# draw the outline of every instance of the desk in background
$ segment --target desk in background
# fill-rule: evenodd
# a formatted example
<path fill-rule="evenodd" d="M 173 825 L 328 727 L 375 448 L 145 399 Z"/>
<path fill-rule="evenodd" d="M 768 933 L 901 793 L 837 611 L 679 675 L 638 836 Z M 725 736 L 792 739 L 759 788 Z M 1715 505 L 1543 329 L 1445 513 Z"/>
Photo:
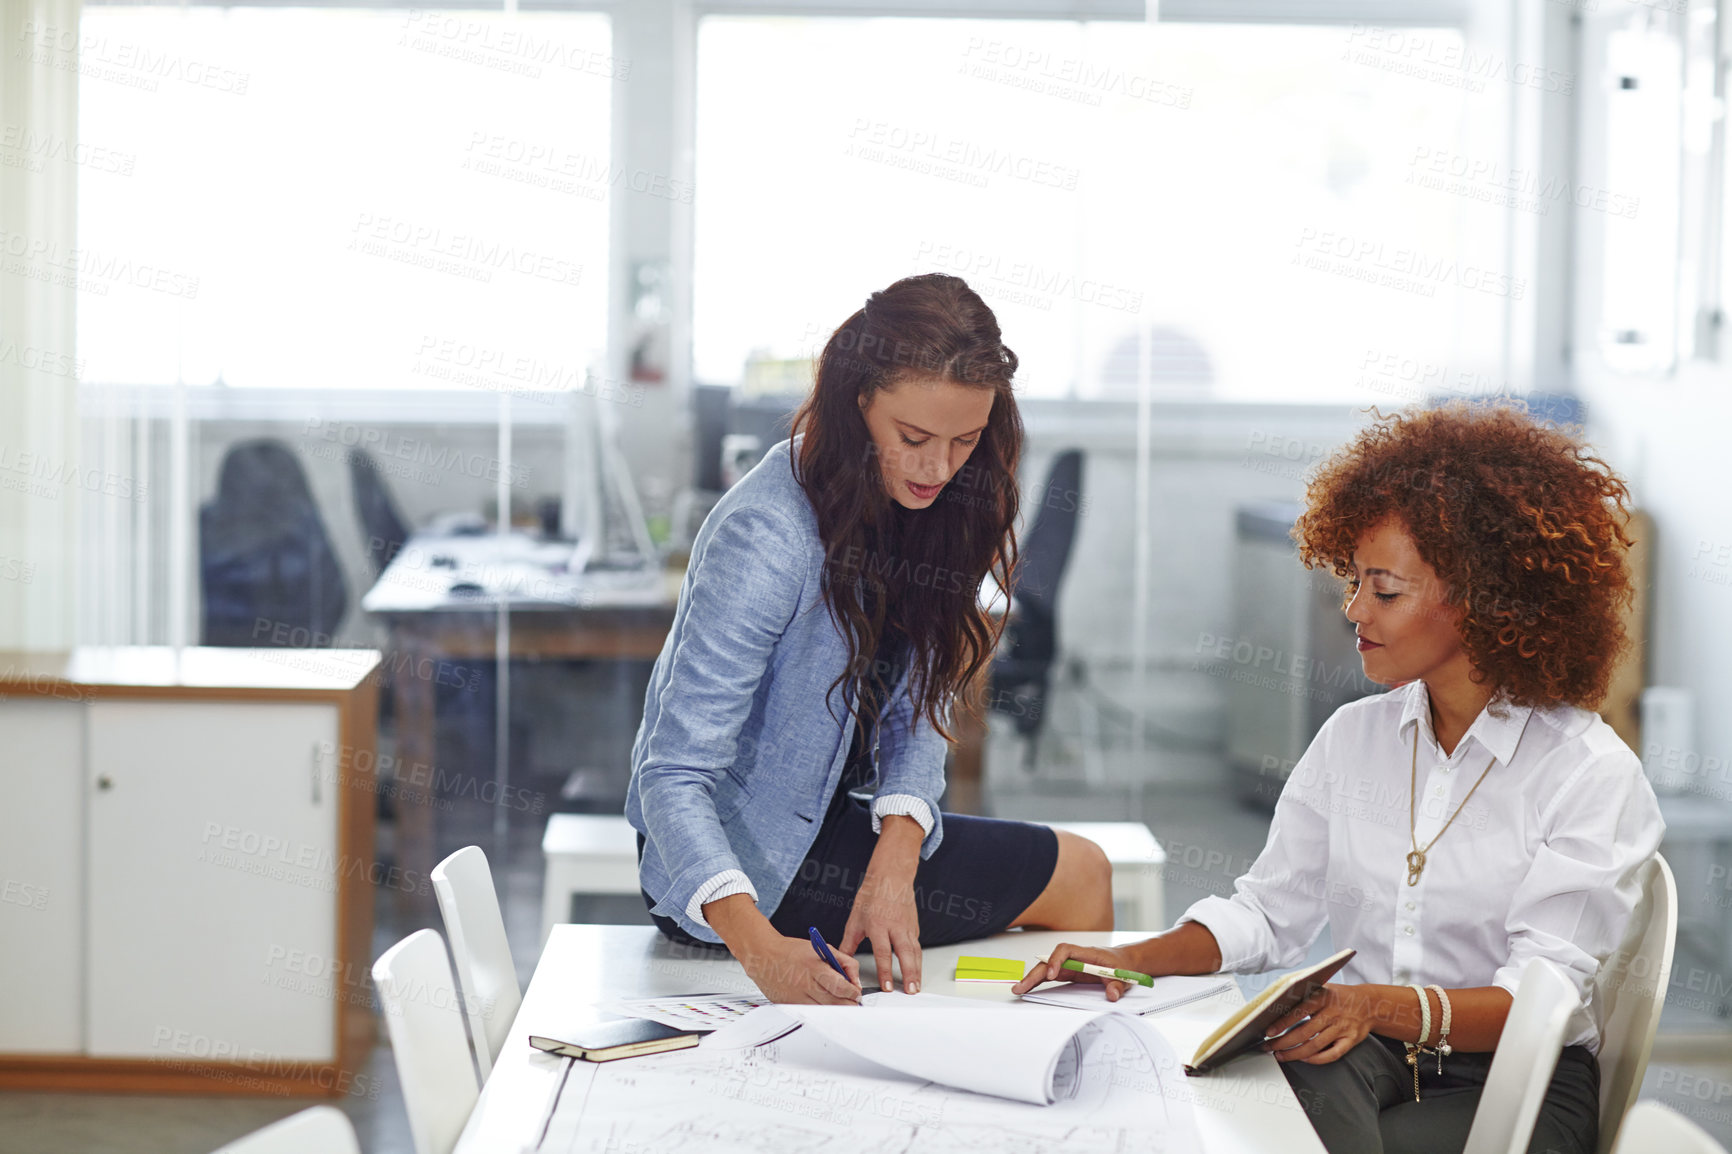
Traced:
<path fill-rule="evenodd" d="M 392 673 L 398 758 L 416 787 L 398 792 L 397 864 L 424 877 L 434 864 L 435 738 L 435 686 L 462 676 L 461 662 L 521 659 L 655 659 L 672 624 L 682 573 L 571 573 L 566 568 L 574 553 L 570 542 L 546 542 L 515 531 L 502 539 L 496 535 L 412 535 L 361 602 L 365 611 L 382 619 L 389 631 L 386 666 Z"/>
<path fill-rule="evenodd" d="M 606 999 L 716 992 L 744 992 L 751 988 L 739 964 L 724 953 L 678 946 L 649 926 L 558 925 L 553 930 L 512 1028 L 456 1149 L 456 1154 L 512 1154 L 534 1148 L 568 1061 L 532 1050 L 526 1041 L 530 1032 L 547 1033 L 604 1017 L 593 1008 Z M 1258 1054 L 1244 1058 L 1197 1082 L 1196 1123 L 1206 1154 L 1257 1154 L 1278 1149 L 1287 1154 L 1322 1154 L 1323 1149 L 1273 1057 Z M 1142 934 L 1026 932 L 1014 931 L 991 939 L 926 950 L 923 961 L 924 992 L 997 1001 L 1013 1001 L 1006 986 L 953 982 L 955 959 L 964 953 L 1033 958 L 1062 941 L 1108 945 L 1137 940 Z M 1152 1016 L 1179 1055 L 1188 1055 L 1242 998 L 1235 992 Z M 872 981 L 870 955 L 861 957 L 869 988 Z"/>

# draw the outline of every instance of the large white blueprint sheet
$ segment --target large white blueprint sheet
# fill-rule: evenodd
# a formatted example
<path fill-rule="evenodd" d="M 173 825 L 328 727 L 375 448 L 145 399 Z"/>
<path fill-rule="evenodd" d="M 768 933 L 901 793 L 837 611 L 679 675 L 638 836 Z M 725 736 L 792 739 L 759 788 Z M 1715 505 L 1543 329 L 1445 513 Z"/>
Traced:
<path fill-rule="evenodd" d="M 1051 1105 L 1038 1105 L 952 1088 L 869 1061 L 812 1028 L 801 1028 L 768 1044 L 742 1049 L 708 1047 L 610 1063 L 571 1062 L 538 1150 L 544 1154 L 647 1154 L 652 1151 L 794 1154 L 807 1151 L 918 1154 L 957 1151 L 1014 1154 L 1177 1154 L 1198 1149 L 1188 1090 L 1177 1058 L 1153 1024 L 1125 1015 L 1104 1015 L 1084 1022 L 1058 1053 Z"/>
<path fill-rule="evenodd" d="M 818 1005 L 772 1005 L 761 1008 L 706 1037 L 701 1045 L 711 1048 L 741 1049 L 779 1038 L 798 1028 L 814 1031 L 860 1058 L 924 1082 L 1040 1105 L 1054 1103 L 1061 1064 L 1071 1054 L 1075 1037 L 1097 1014 L 1028 1005 L 1004 1005 L 928 994 L 923 996 L 876 992 L 865 995 L 862 1006 Z"/>

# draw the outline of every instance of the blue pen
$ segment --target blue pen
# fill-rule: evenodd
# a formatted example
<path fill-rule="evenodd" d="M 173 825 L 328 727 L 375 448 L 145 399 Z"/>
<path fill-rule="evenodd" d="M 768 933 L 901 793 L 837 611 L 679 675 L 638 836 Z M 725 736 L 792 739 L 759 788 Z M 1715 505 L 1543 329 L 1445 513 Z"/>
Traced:
<path fill-rule="evenodd" d="M 853 980 L 839 963 L 825 942 L 819 930 L 815 926 L 809 928 L 809 936 L 815 950 L 822 959 L 838 973 L 852 984 Z"/>

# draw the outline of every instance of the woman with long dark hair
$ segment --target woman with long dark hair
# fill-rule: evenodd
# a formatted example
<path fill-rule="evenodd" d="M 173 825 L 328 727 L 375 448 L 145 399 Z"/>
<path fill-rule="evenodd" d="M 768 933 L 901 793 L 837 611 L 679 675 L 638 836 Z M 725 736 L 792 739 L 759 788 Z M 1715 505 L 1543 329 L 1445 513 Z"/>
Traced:
<path fill-rule="evenodd" d="M 1078 930 L 1111 928 L 1110 866 L 1094 843 L 1038 825 L 940 813 L 948 712 L 957 695 L 989 663 L 999 630 L 977 601 L 983 578 L 1013 588 L 1021 423 L 1010 386 L 1017 364 L 989 308 L 960 278 L 928 273 L 878 291 L 827 340 L 812 393 L 795 418 L 793 433 L 722 498 L 697 535 L 671 631 L 655 666 L 635 747 L 625 814 L 640 834 L 640 884 L 658 927 L 675 940 L 726 944 L 765 993 L 777 1001 L 844 1002 L 861 995 L 854 949 L 869 942 L 882 988 L 892 988 L 893 958 L 910 993 L 920 988 L 921 947 L 981 937 L 1021 924 Z M 821 959 L 806 936 L 811 926 L 839 947 L 846 980 Z"/>

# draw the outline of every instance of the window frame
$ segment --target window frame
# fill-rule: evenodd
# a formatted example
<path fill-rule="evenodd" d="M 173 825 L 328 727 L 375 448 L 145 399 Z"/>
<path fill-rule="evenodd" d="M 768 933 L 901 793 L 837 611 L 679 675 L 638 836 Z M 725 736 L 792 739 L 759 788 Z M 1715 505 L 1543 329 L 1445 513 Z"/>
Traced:
<path fill-rule="evenodd" d="M 665 87 L 647 99 L 628 85 L 615 95 L 610 149 L 615 165 L 643 164 L 642 142 L 650 141 L 661 162 L 653 167 L 690 184 L 696 143 L 695 82 L 697 28 L 704 17 L 749 15 L 848 18 L 901 17 L 944 19 L 1047 19 L 1071 22 L 1159 20 L 1163 22 L 1451 27 L 1466 30 L 1474 23 L 1476 0 L 1416 0 L 1392 10 L 1383 0 L 936 0 L 814 0 L 665 0 L 653 5 L 647 0 L 504 0 L 497 10 L 593 12 L 610 16 L 615 53 L 631 59 L 637 77 L 662 77 Z M 609 377 L 623 380 L 628 369 L 625 337 L 632 331 L 630 287 L 639 264 L 666 261 L 669 310 L 668 400 L 675 412 L 687 407 L 693 380 L 691 360 L 694 217 L 692 203 L 671 202 L 664 211 L 624 205 L 617 195 L 610 198 L 606 356 Z M 494 10 L 471 0 L 220 0 L 181 0 L 193 7 Z M 135 6 L 135 0 L 87 0 L 90 7 Z M 641 35 L 646 31 L 672 31 L 672 36 Z"/>

